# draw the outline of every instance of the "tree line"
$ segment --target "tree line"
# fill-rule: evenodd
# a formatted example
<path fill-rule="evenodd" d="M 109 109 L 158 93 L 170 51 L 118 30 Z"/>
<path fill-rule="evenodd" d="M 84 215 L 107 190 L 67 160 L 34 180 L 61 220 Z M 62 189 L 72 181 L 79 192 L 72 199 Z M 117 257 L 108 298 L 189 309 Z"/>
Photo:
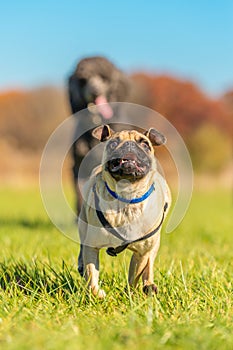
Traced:
<path fill-rule="evenodd" d="M 138 72 L 132 75 L 131 79 L 139 88 L 132 101 L 144 105 L 157 111 L 167 118 L 177 129 L 184 139 L 191 153 L 195 169 L 199 171 L 221 171 L 231 160 L 233 124 L 233 90 L 227 92 L 218 98 L 212 98 L 205 93 L 191 81 L 184 81 L 173 77 L 162 75 L 152 75 Z M 47 86 L 27 91 L 21 90 L 0 92 L 0 134 L 1 140 L 0 145 L 7 144 L 12 150 L 16 149 L 36 154 L 41 152 L 50 134 L 61 121 L 71 114 L 66 90 Z"/>

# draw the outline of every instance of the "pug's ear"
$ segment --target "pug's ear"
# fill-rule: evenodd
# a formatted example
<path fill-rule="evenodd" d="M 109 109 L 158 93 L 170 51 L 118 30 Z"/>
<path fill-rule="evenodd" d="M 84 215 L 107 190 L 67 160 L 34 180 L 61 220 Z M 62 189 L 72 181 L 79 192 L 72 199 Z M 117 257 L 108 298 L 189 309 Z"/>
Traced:
<path fill-rule="evenodd" d="M 162 145 L 166 143 L 166 137 L 154 128 L 151 128 L 145 132 L 144 135 L 149 138 L 153 146 L 158 146 Z"/>
<path fill-rule="evenodd" d="M 114 132 L 108 125 L 103 125 L 96 128 L 92 131 L 92 136 L 102 142 L 105 141 L 111 137 Z"/>

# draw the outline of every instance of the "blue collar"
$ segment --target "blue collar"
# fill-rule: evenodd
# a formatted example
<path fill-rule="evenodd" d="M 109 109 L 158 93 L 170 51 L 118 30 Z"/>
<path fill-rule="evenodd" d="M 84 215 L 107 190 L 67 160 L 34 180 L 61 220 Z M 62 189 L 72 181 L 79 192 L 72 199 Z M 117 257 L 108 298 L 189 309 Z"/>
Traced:
<path fill-rule="evenodd" d="M 149 197 L 152 192 L 153 192 L 155 188 L 154 189 L 154 184 L 152 184 L 148 191 L 142 195 L 142 196 L 138 198 L 128 199 L 121 197 L 115 192 L 110 189 L 106 182 L 105 181 L 105 185 L 108 191 L 114 198 L 126 203 L 134 204 L 135 203 L 139 203 L 143 201 Z"/>

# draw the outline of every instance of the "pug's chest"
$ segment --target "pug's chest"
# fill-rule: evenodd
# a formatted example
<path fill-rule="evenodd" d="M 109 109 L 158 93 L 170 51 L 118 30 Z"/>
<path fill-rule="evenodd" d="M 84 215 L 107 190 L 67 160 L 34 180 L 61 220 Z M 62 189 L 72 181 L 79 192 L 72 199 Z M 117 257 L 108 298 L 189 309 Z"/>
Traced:
<path fill-rule="evenodd" d="M 141 217 L 142 217 L 144 210 L 143 204 L 139 205 L 141 204 L 137 205 L 126 205 L 125 207 L 121 208 L 109 208 L 105 210 L 105 216 L 108 222 L 114 227 L 121 227 L 127 225 L 131 225 Z"/>
<path fill-rule="evenodd" d="M 161 214 L 161 211 L 159 207 L 156 209 L 155 201 L 145 201 L 145 202 L 134 204 L 128 204 L 121 208 L 115 206 L 114 208 L 109 207 L 104 209 L 104 215 L 109 224 L 116 230 L 123 239 L 128 241 L 132 241 L 136 240 L 152 230 L 154 226 Z M 105 234 L 112 235 L 111 233 L 107 233 L 108 230 L 106 230 Z"/>

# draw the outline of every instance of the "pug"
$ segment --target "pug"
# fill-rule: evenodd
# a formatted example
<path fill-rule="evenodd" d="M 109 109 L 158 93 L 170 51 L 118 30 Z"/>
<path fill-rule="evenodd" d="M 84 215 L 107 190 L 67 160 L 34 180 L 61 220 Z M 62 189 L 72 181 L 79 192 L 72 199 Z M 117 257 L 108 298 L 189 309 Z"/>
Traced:
<path fill-rule="evenodd" d="M 165 144 L 166 140 L 165 136 L 155 129 L 151 128 L 143 133 L 133 130 L 127 130 L 115 132 L 107 125 L 102 125 L 93 130 L 92 135 L 101 142 L 105 142 L 105 146 L 102 159 L 102 164 L 94 170 L 84 189 L 84 200 L 78 222 L 80 239 L 83 248 L 81 257 L 79 261 L 79 269 L 84 269 L 84 276 L 93 295 L 99 298 L 105 298 L 105 291 L 99 287 L 99 250 L 105 247 L 110 256 L 116 256 L 127 248 L 133 252 L 129 268 L 128 282 L 131 287 L 136 287 L 141 276 L 144 293 L 157 293 L 157 288 L 154 283 L 153 266 L 160 244 L 160 233 L 162 225 L 171 203 L 171 197 L 169 188 L 164 178 L 157 170 L 154 147 Z"/>

